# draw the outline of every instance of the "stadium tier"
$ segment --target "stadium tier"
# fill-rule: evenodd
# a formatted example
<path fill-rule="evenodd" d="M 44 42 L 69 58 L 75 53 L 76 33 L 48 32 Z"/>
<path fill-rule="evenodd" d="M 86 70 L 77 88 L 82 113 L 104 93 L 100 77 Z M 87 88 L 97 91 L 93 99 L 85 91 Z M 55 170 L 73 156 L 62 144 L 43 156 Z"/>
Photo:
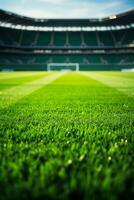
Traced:
<path fill-rule="evenodd" d="M 47 32 L 41 31 L 36 31 L 18 30 L 7 28 L 0 27 L 0 45 L 17 46 L 15 45 L 22 47 L 57 47 L 76 47 L 80 48 L 85 47 L 114 47 L 129 46 L 133 45 L 134 39 L 133 37 L 134 33 L 134 29 L 132 28 L 123 30 L 97 31 L 79 31 L 75 32 L 67 31 L 69 32 L 55 31 L 51 31 Z"/>
<path fill-rule="evenodd" d="M 62 64 L 68 63 L 68 68 L 70 63 L 78 63 L 79 67 L 79 70 L 120 70 L 124 68 L 134 68 L 134 10 L 121 14 L 101 19 L 37 19 L 25 17 L 4 11 L 0 9 L 0 70 L 47 70 L 50 63 L 57 65 L 57 63 Z M 57 69 L 63 69 L 61 67 Z"/>

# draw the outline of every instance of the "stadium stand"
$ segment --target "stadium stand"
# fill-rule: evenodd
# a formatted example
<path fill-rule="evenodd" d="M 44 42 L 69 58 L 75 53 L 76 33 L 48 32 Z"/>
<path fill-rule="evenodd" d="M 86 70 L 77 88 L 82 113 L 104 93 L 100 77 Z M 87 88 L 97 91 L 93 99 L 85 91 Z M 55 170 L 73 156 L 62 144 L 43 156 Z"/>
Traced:
<path fill-rule="evenodd" d="M 49 63 L 79 63 L 79 70 L 120 70 L 124 68 L 134 68 L 134 10 L 128 11 L 128 12 L 100 19 L 36 19 L 22 16 L 2 10 L 0 10 L 0 70 L 46 70 Z"/>

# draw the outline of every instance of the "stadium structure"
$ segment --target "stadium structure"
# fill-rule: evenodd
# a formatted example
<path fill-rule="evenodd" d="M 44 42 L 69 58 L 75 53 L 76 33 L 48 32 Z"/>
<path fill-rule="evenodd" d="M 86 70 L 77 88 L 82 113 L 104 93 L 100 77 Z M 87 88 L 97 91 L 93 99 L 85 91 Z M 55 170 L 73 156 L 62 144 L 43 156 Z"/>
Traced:
<path fill-rule="evenodd" d="M 127 12 L 98 19 L 42 19 L 26 17 L 2 10 L 0 10 L 0 70 L 3 71 L 10 70 L 8 71 L 35 70 L 85 70 L 117 70 L 130 69 L 134 68 L 134 9 Z"/>

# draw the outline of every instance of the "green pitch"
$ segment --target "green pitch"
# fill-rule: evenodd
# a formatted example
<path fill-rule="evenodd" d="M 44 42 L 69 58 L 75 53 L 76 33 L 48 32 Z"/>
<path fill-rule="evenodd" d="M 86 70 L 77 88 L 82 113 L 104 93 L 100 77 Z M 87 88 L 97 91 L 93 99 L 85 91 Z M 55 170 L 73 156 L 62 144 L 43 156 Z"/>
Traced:
<path fill-rule="evenodd" d="M 133 199 L 134 195 L 134 73 L 108 72 L 83 72 L 79 73 L 73 72 L 64 73 L 56 72 L 15 72 L 11 73 L 0 73 L 0 200 L 33 199 L 81 199 L 102 200 Z"/>

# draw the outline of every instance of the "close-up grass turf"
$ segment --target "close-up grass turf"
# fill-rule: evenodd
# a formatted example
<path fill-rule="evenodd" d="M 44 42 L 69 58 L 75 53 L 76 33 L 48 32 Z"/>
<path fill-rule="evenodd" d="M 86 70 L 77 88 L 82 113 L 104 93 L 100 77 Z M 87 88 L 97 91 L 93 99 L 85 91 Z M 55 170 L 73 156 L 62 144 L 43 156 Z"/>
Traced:
<path fill-rule="evenodd" d="M 59 72 L 39 73 L 30 74 L 30 72 L 23 74 L 19 73 L 19 78 L 13 73 L 0 73 L 0 200 L 49 199 L 80 199 L 103 200 L 134 199 L 134 73 L 108 72 L 73 72 L 63 73 Z"/>

